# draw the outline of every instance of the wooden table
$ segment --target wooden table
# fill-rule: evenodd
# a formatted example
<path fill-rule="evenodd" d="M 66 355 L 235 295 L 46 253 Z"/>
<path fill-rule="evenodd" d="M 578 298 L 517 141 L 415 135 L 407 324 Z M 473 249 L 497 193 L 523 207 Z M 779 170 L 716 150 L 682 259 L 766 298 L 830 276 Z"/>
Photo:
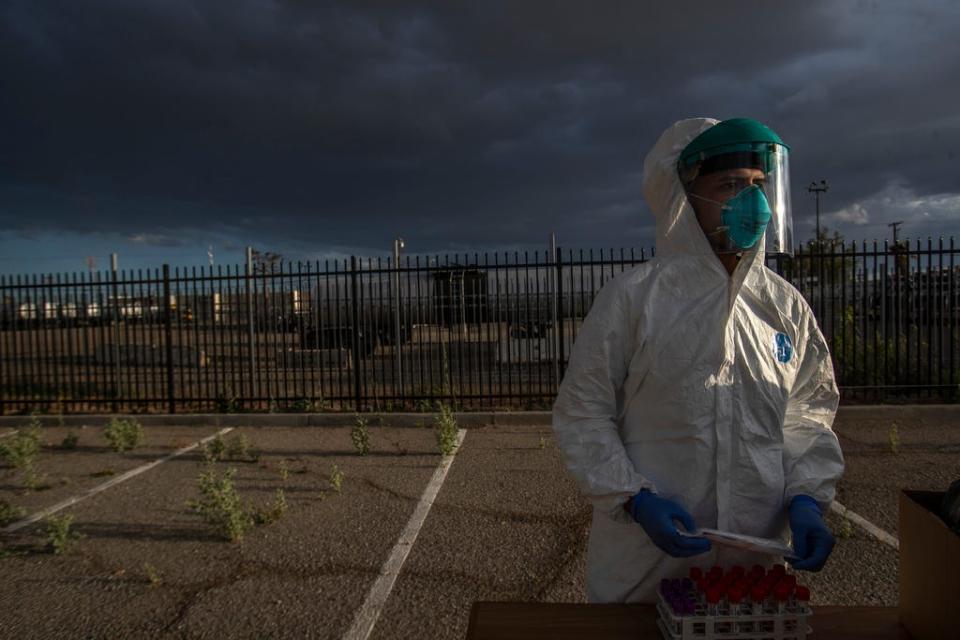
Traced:
<path fill-rule="evenodd" d="M 478 601 L 472 607 L 467 636 L 467 640 L 535 640 L 540 639 L 563 640 L 567 639 L 614 640 L 661 640 L 662 636 L 656 625 L 657 613 L 654 604 L 597 604 L 490 602 Z M 910 640 L 911 636 L 899 625 L 897 607 L 873 607 L 815 606 L 809 623 L 814 632 L 808 636 L 811 640 Z"/>

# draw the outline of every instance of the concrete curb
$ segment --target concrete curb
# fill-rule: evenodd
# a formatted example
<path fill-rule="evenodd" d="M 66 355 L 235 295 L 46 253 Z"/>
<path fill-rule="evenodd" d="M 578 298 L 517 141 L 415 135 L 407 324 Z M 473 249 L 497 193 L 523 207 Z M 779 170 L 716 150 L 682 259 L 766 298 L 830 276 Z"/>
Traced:
<path fill-rule="evenodd" d="M 303 413 L 187 414 L 98 414 L 66 415 L 62 417 L 64 426 L 104 426 L 113 418 L 134 418 L 144 426 L 195 426 L 230 427 L 247 426 L 270 427 L 351 427 L 355 421 L 353 412 L 340 413 Z M 944 405 L 866 405 L 840 406 L 836 421 L 847 419 L 866 419 L 889 420 L 914 418 L 929 419 L 946 417 L 960 421 L 960 404 Z M 548 411 L 518 411 L 514 412 L 458 412 L 454 414 L 459 427 L 470 428 L 509 426 L 549 426 L 552 422 L 552 413 Z M 370 426 L 377 426 L 380 419 L 393 427 L 416 427 L 422 424 L 430 425 L 437 413 L 364 413 Z M 0 416 L 0 428 L 20 428 L 30 419 L 26 416 Z M 42 426 L 58 426 L 59 416 L 37 415 Z"/>
<path fill-rule="evenodd" d="M 101 414 L 67 415 L 62 417 L 63 425 L 68 427 L 87 426 L 105 426 L 113 418 L 135 418 L 142 426 L 201 426 L 224 427 L 254 426 L 261 427 L 346 427 L 355 425 L 354 413 L 312 413 L 264 414 L 250 413 L 246 414 Z M 550 425 L 552 421 L 552 412 L 538 411 L 532 412 L 454 412 L 458 427 L 463 428 L 532 425 Z M 437 413 L 363 413 L 371 427 L 377 427 L 380 419 L 392 427 L 414 428 L 423 425 L 431 425 Z M 24 426 L 30 418 L 26 416 L 1 416 L 0 428 L 18 428 Z M 38 415 L 37 418 L 42 426 L 59 426 L 60 416 Z"/>

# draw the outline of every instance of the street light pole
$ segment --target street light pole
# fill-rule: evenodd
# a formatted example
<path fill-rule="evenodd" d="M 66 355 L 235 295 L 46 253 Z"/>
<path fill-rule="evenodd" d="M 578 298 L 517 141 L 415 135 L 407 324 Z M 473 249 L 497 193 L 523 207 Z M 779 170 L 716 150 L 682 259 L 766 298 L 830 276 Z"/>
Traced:
<path fill-rule="evenodd" d="M 808 192 L 814 193 L 816 200 L 816 235 L 815 239 L 819 244 L 820 240 L 820 194 L 828 190 L 828 185 L 826 180 L 822 179 L 818 185 L 816 182 L 812 182 L 808 188 Z"/>
<path fill-rule="evenodd" d="M 400 249 L 404 248 L 404 242 L 402 238 L 398 237 L 394 240 L 393 250 L 394 266 L 394 338 L 396 378 L 397 383 L 394 390 L 397 395 L 402 395 L 402 368 L 400 343 L 401 339 L 400 328 L 400 276 L 399 271 Z"/>

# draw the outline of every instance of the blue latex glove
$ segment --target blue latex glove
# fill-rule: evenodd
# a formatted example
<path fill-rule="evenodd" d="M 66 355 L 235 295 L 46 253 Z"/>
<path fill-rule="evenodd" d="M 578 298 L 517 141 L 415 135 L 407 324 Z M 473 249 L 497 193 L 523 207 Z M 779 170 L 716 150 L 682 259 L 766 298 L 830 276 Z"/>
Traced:
<path fill-rule="evenodd" d="M 641 525 L 657 547 L 673 557 L 689 557 L 710 551 L 710 542 L 706 538 L 681 536 L 674 521 L 679 521 L 690 533 L 696 529 L 692 516 L 680 505 L 660 497 L 645 489 L 633 497 L 628 504 L 628 510 L 635 521 Z"/>
<path fill-rule="evenodd" d="M 797 560 L 788 560 L 792 567 L 799 570 L 818 571 L 823 567 L 833 548 L 835 543 L 834 537 L 823 521 L 822 513 L 818 504 L 812 497 L 805 495 L 798 495 L 793 498 L 789 506 L 789 521 L 793 537 L 793 547 Z"/>

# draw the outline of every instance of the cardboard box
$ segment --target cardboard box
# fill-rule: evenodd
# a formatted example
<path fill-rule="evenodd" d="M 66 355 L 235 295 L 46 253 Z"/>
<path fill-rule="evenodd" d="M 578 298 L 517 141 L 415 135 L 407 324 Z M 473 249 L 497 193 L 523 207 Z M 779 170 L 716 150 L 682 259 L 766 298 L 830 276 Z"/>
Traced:
<path fill-rule="evenodd" d="M 934 639 L 955 640 L 959 637 L 957 629 L 960 625 L 960 535 L 950 530 L 939 515 L 944 492 L 903 490 L 900 495 L 899 512 L 899 548 L 900 554 L 899 577 L 900 584 L 899 613 L 901 623 L 916 640 Z"/>

